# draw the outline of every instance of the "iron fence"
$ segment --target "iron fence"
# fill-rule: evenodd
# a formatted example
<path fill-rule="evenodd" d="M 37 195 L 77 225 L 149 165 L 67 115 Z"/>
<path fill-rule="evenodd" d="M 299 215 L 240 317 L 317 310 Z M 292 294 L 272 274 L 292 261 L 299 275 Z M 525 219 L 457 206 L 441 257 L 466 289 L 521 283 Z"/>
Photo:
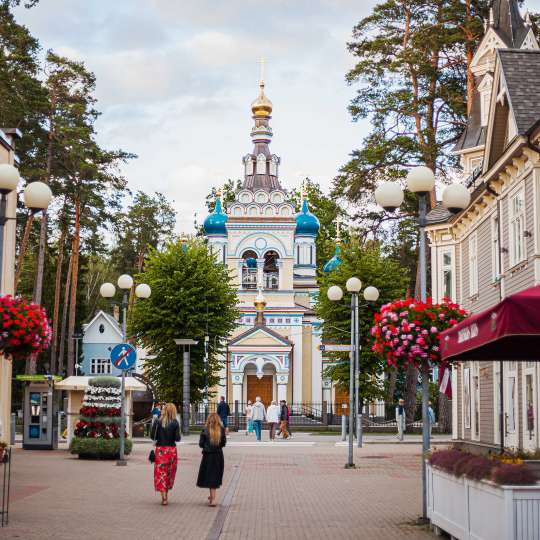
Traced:
<path fill-rule="evenodd" d="M 342 415 L 348 415 L 348 404 L 344 403 L 320 402 L 303 402 L 289 404 L 290 414 L 289 424 L 293 427 L 322 427 L 340 426 L 342 421 Z M 380 430 L 397 428 L 395 416 L 396 405 L 382 402 L 363 404 L 363 424 L 367 429 Z M 242 402 L 229 403 L 230 413 L 228 420 L 229 427 L 239 430 L 247 430 L 246 403 Z M 207 415 L 217 411 L 217 403 L 212 402 L 206 406 L 202 403 L 193 404 L 191 411 L 191 425 L 196 426 L 203 426 L 206 420 Z M 409 428 L 418 429 L 422 427 L 422 405 L 418 403 L 415 410 L 414 416 L 407 424 Z"/>

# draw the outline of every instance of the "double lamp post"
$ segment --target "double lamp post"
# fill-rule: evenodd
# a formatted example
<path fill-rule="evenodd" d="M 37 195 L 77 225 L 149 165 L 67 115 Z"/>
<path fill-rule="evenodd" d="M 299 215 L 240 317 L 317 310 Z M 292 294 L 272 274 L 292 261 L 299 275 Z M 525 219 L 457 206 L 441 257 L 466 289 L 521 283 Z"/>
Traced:
<path fill-rule="evenodd" d="M 123 292 L 123 297 L 120 305 L 122 309 L 122 332 L 123 342 L 127 343 L 127 310 L 129 306 L 129 293 L 133 286 L 134 282 L 132 277 L 127 274 L 123 274 L 118 278 L 117 285 Z M 125 370 L 121 369 L 121 412 L 120 441 L 119 458 L 117 461 L 117 466 L 125 466 L 127 463 L 125 459 Z M 114 284 L 108 282 L 102 284 L 100 288 L 100 293 L 102 297 L 113 303 L 112 299 L 116 293 L 116 289 Z M 146 299 L 150 297 L 151 293 L 151 288 L 147 284 L 141 283 L 135 289 L 135 296 L 140 299 Z"/>
<path fill-rule="evenodd" d="M 410 170 L 406 178 L 407 189 L 418 196 L 419 255 L 420 302 L 427 302 L 427 256 L 426 233 L 428 197 L 435 187 L 435 174 L 429 167 L 421 166 Z M 424 457 L 430 448 L 430 436 L 428 412 L 430 367 L 429 360 L 425 358 L 422 364 L 422 442 L 423 446 L 422 467 L 423 494 L 422 503 L 422 516 L 425 521 L 427 516 L 426 466 Z M 404 193 L 400 185 L 396 182 L 384 182 L 375 190 L 375 199 L 382 208 L 389 212 L 393 212 L 400 207 L 404 200 Z M 450 213 L 457 213 L 466 208 L 470 202 L 470 194 L 466 187 L 460 184 L 454 183 L 445 188 L 442 198 L 442 204 Z"/>
<path fill-rule="evenodd" d="M 346 283 L 346 289 L 351 295 L 351 341 L 350 364 L 349 401 L 349 428 L 348 451 L 348 460 L 344 468 L 355 468 L 353 457 L 353 428 L 356 409 L 356 430 L 358 447 L 362 447 L 362 405 L 360 397 L 360 372 L 359 357 L 360 353 L 359 334 L 359 306 L 358 297 L 362 287 L 362 281 L 356 277 L 350 277 Z M 327 295 L 330 301 L 337 302 L 342 300 L 344 293 L 341 287 L 335 285 L 328 288 Z M 378 289 L 372 286 L 367 286 L 363 293 L 364 299 L 368 302 L 373 302 L 377 301 L 379 297 L 379 293 Z"/>

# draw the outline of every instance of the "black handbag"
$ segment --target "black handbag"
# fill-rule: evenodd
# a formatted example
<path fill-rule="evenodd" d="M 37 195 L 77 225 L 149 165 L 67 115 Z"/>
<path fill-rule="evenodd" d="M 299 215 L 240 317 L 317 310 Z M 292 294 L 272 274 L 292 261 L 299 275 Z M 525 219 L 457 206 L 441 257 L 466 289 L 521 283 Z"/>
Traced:
<path fill-rule="evenodd" d="M 155 461 L 155 453 L 154 449 L 152 449 L 149 454 L 148 459 L 150 463 L 154 463 Z"/>

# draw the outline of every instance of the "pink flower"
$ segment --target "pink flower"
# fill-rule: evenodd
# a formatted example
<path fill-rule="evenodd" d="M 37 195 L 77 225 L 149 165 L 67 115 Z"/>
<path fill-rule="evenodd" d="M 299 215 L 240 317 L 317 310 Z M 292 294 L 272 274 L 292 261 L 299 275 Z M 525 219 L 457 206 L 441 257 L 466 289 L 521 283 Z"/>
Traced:
<path fill-rule="evenodd" d="M 430 330 L 432 334 L 438 333 L 438 329 L 437 328 L 433 326 Z"/>

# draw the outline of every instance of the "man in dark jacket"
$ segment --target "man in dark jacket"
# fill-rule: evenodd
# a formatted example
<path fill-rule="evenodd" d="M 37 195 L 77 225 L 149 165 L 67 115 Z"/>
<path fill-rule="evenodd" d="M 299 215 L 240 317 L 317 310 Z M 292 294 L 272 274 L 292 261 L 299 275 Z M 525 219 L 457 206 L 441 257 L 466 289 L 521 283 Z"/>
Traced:
<path fill-rule="evenodd" d="M 217 412 L 227 433 L 228 433 L 228 418 L 231 413 L 229 405 L 225 401 L 225 397 L 221 395 L 220 401 L 217 407 Z"/>
<path fill-rule="evenodd" d="M 289 411 L 285 400 L 280 401 L 280 426 L 279 430 L 278 435 L 281 435 L 285 440 L 290 436 L 289 429 Z"/>

